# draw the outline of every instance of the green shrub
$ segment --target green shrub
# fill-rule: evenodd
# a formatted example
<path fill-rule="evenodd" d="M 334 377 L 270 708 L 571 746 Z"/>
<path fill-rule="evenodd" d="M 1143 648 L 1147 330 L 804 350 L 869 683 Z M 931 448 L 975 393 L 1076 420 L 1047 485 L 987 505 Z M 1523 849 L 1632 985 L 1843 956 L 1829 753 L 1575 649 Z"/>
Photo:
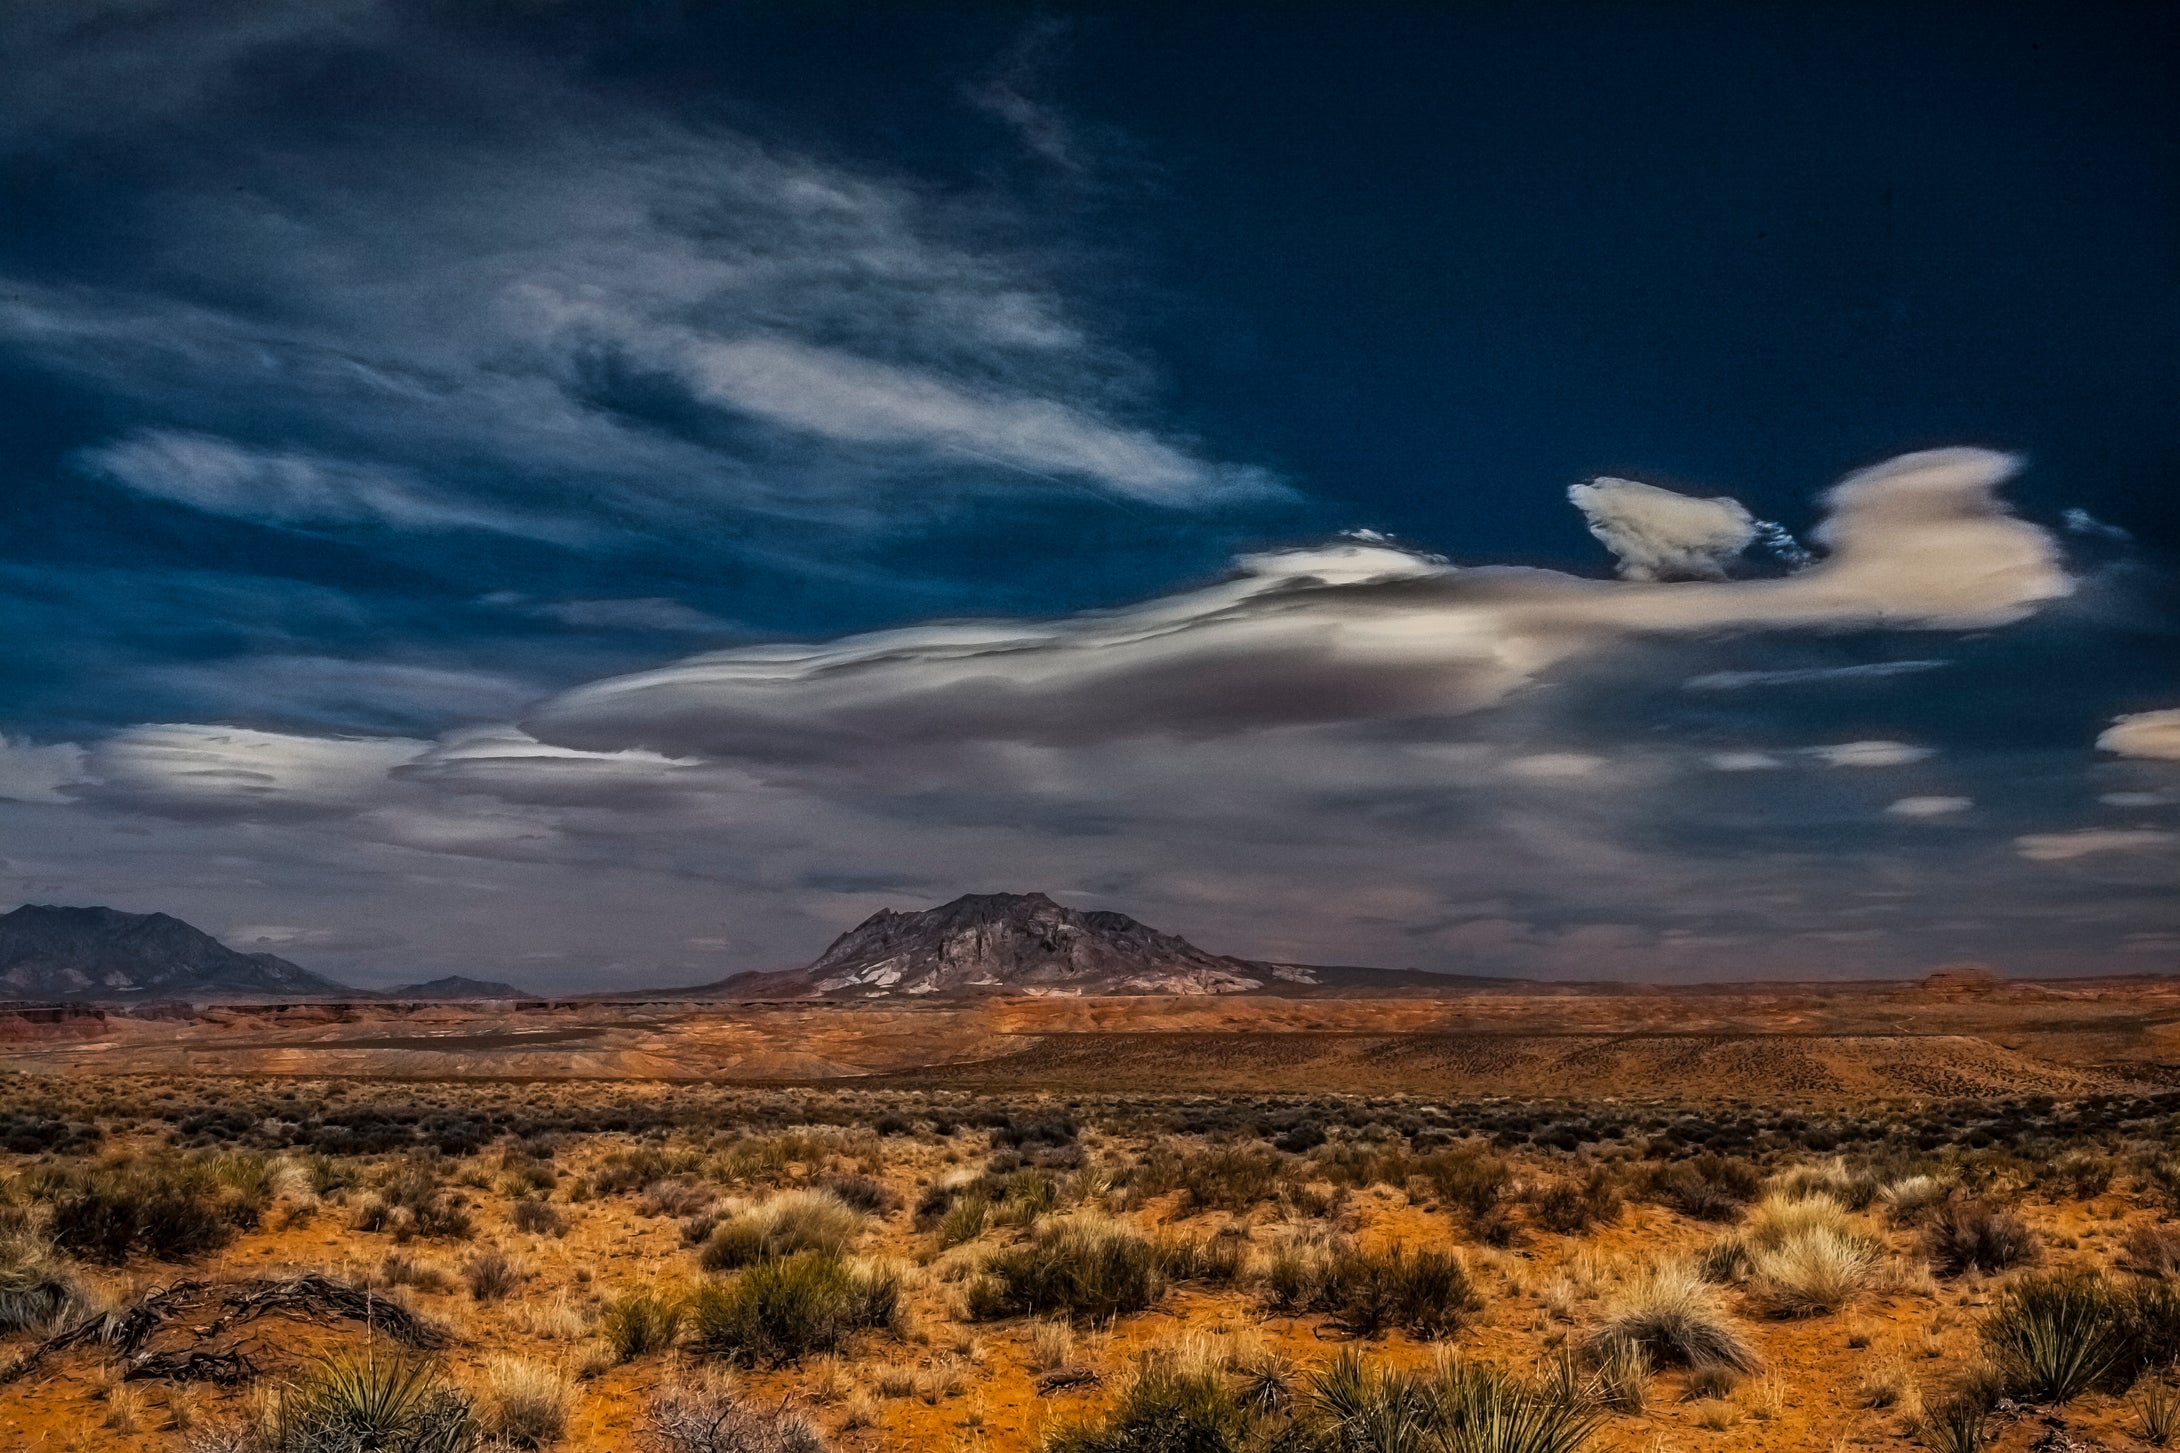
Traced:
<path fill-rule="evenodd" d="M 596 1331 L 619 1363 L 671 1348 L 687 1311 L 687 1294 L 677 1289 L 665 1290 L 643 1287 L 632 1289 L 609 1301 L 600 1312 Z"/>
<path fill-rule="evenodd" d="M 1106 1320 L 1147 1308 L 1162 1292 L 1157 1249 L 1144 1237 L 1121 1223 L 1084 1213 L 1038 1226 L 1027 1242 L 989 1255 L 967 1293 L 967 1309 L 972 1321 L 1024 1315 L 1059 1315 L 1074 1319 Z"/>
<path fill-rule="evenodd" d="M 786 1191 L 750 1210 L 726 1218 L 718 1224 L 698 1255 L 703 1270 L 717 1272 L 814 1250 L 839 1255 L 849 1250 L 868 1218 L 829 1191 Z"/>
<path fill-rule="evenodd" d="M 854 1331 L 892 1326 L 898 1312 L 899 1281 L 888 1272 L 858 1266 L 831 1252 L 807 1251 L 780 1259 L 760 1262 L 727 1281 L 704 1284 L 690 1298 L 687 1312 L 694 1349 L 706 1355 L 744 1364 L 778 1365 L 810 1354 L 837 1351 Z"/>
<path fill-rule="evenodd" d="M 52 1240 L 64 1251 L 88 1259 L 116 1265 L 140 1254 L 167 1261 L 186 1260 L 226 1245 L 238 1230 L 256 1225 L 271 1191 L 271 1177 L 253 1174 L 245 1162 L 259 1159 L 227 1156 L 116 1162 L 46 1175 L 34 1183 L 34 1192 L 50 1202 Z"/>
<path fill-rule="evenodd" d="M 1448 1252 L 1427 1250 L 1411 1255 L 1397 1243 L 1384 1251 L 1370 1252 L 1344 1247 L 1329 1258 L 1322 1281 L 1310 1305 L 1327 1314 L 1334 1325 L 1351 1336 L 1372 1337 L 1394 1327 L 1419 1337 L 1442 1337 L 1454 1334 L 1481 1303 L 1462 1263 Z"/>
<path fill-rule="evenodd" d="M 956 1199 L 946 1210 L 937 1222 L 938 1241 L 942 1250 L 975 1240 L 984 1233 L 989 1219 L 990 1202 L 981 1195 Z"/>
<path fill-rule="evenodd" d="M 1267 1148 L 1227 1146 L 1181 1157 L 1178 1176 L 1184 1210 L 1211 1209 L 1242 1211 L 1270 1198 L 1283 1176 L 1283 1159 Z"/>
<path fill-rule="evenodd" d="M 1124 1378 L 1111 1402 L 1099 1414 L 1060 1423 L 1046 1433 L 1040 1445 L 1042 1453 L 1240 1453 L 1251 1447 L 1262 1415 L 1244 1401 L 1234 1384 L 1216 1365 L 1192 1358 L 1154 1355 L 1139 1360 Z"/>

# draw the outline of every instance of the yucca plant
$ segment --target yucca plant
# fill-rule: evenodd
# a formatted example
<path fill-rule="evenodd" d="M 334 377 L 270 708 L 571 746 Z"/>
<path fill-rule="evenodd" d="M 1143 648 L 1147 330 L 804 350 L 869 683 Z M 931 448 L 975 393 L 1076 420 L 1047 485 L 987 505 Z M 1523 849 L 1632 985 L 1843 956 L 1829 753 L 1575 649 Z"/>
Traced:
<path fill-rule="evenodd" d="M 374 1453 L 464 1453 L 477 1442 L 478 1432 L 467 1402 L 446 1384 L 433 1361 L 401 1355 L 380 1356 L 371 1352 L 321 1359 L 301 1381 L 282 1391 L 274 1405 L 270 1440 L 272 1453 L 314 1453 L 327 1448 L 353 1448 Z"/>
<path fill-rule="evenodd" d="M 2009 1391 L 2036 1401 L 2065 1402 L 2087 1390 L 2111 1373 L 2128 1351 L 2122 1300 L 2108 1283 L 2094 1275 L 2029 1276 L 2009 1287 L 1981 1326 L 1983 1340 Z"/>
<path fill-rule="evenodd" d="M 2131 1401 L 2136 1417 L 2136 1436 L 2152 1447 L 2165 1448 L 2180 1440 L 2180 1397 L 2170 1385 L 2160 1379 L 2144 1379 L 2135 1391 Z"/>
<path fill-rule="evenodd" d="M 1434 1382 L 1438 1446 L 1448 1453 L 1577 1453 L 1587 1446 L 1601 1419 L 1578 1385 L 1565 1378 L 1528 1382 L 1495 1365 L 1470 1363 L 1457 1359 L 1442 1363 Z"/>
<path fill-rule="evenodd" d="M 1989 1438 L 1989 1408 L 1979 1396 L 1958 1395 L 1927 1411 L 1914 1427 L 1917 1440 L 1932 1453 L 1979 1453 Z"/>
<path fill-rule="evenodd" d="M 1155 1354 L 1141 1359 L 1128 1372 L 1112 1402 L 1101 1412 L 1082 1419 L 1062 1423 L 1047 1432 L 1040 1446 L 1044 1453 L 1161 1453 L 1165 1450 L 1187 1450 L 1192 1453 L 1238 1453 L 1247 1446 L 1259 1416 L 1243 1403 L 1221 1369 L 1194 1359 Z"/>

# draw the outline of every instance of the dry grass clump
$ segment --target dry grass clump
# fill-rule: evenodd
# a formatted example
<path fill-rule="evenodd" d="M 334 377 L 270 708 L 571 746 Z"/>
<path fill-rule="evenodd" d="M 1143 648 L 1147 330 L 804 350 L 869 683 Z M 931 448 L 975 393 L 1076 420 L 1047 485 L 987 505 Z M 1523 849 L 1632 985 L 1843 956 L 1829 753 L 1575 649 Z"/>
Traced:
<path fill-rule="evenodd" d="M 504 1299 L 517 1289 L 524 1278 L 524 1268 L 516 1261 L 495 1249 L 472 1254 L 463 1262 L 461 1274 L 473 1300 L 482 1303 L 493 1303 Z"/>
<path fill-rule="evenodd" d="M 1593 1362 L 1610 1355 L 1617 1344 L 1638 1346 L 1656 1367 L 1720 1365 L 1736 1372 L 1750 1372 L 1758 1366 L 1757 1354 L 1735 1326 L 1715 1291 L 1692 1267 L 1681 1263 L 1665 1263 L 1628 1282 L 1611 1304 L 1606 1319 L 1589 1337 L 1586 1349 Z"/>
<path fill-rule="evenodd" d="M 359 1208 L 354 1223 L 355 1229 L 367 1232 L 390 1232 L 398 1243 L 417 1237 L 461 1240 L 469 1237 L 473 1228 L 467 1208 L 453 1197 L 428 1169 L 418 1167 L 395 1176 Z"/>
<path fill-rule="evenodd" d="M 522 1358 L 494 1358 L 486 1366 L 484 1394 L 479 1401 L 480 1420 L 487 1435 L 515 1448 L 532 1449 L 548 1446 L 562 1439 L 578 1396 L 573 1378 L 560 1368 Z"/>
<path fill-rule="evenodd" d="M 44 1330 L 85 1306 L 84 1287 L 65 1261 L 55 1254 L 50 1244 L 25 1226 L 0 1232 L 0 1334 Z"/>
<path fill-rule="evenodd" d="M 1091 1213 L 1081 1213 L 1038 1225 L 1025 1243 L 989 1254 L 968 1289 L 965 1306 L 970 1319 L 981 1321 L 1021 1315 L 1052 1315 L 1101 1321 L 1147 1308 L 1163 1291 L 1158 1249 L 1145 1237 L 1122 1223 Z"/>
<path fill-rule="evenodd" d="M 1911 1174 L 1886 1183 L 1879 1192 L 1879 1198 L 1890 1220 L 1899 1225 L 1914 1224 L 1945 1204 L 1951 1197 L 1954 1187 L 1951 1180 L 1928 1174 Z"/>
<path fill-rule="evenodd" d="M 2033 1232 L 2013 1213 L 1980 1201 L 1957 1199 L 1948 1201 L 1931 1214 L 1921 1233 L 1924 1250 L 1940 1275 L 1955 1275 L 1968 1270 L 1999 1271 L 2036 1259 L 2041 1248 Z"/>
<path fill-rule="evenodd" d="M 839 1351 L 855 1331 L 893 1326 L 898 1313 L 900 1282 L 891 1271 L 859 1265 L 828 1251 L 807 1251 L 754 1265 L 724 1283 L 706 1283 L 689 1297 L 687 1315 L 694 1349 L 705 1355 L 737 1363 L 775 1365 L 796 1361 L 809 1354 Z"/>
<path fill-rule="evenodd" d="M 869 1218 L 828 1190 L 788 1191 L 719 1222 L 701 1248 L 698 1261 L 705 1271 L 726 1271 L 807 1251 L 818 1251 L 840 1256 L 850 1249 Z"/>
<path fill-rule="evenodd" d="M 1761 1203 L 1738 1239 L 1741 1254 L 1737 1259 L 1729 1249 L 1714 1248 L 1706 1258 L 1712 1269 L 1724 1265 L 1746 1277 L 1751 1304 L 1769 1315 L 1780 1317 L 1814 1316 L 1836 1310 L 1870 1283 L 1880 1263 L 1882 1248 L 1877 1241 L 1856 1229 L 1844 1205 L 1827 1194 L 1817 1193 L 1796 1197 L 1776 1192 Z"/>
<path fill-rule="evenodd" d="M 509 1221 L 513 1228 L 522 1232 L 560 1237 L 566 1233 L 567 1219 L 564 1213 L 547 1201 L 534 1197 L 525 1197 L 514 1202 L 509 1211 Z"/>

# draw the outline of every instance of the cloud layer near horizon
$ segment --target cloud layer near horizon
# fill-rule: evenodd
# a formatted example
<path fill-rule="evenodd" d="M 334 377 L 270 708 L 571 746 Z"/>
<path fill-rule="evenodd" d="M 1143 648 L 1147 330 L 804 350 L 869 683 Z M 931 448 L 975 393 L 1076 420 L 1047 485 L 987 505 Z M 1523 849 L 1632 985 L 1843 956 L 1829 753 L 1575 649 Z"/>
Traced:
<path fill-rule="evenodd" d="M 132 727 L 82 747 L 12 747 L 0 767 L 19 800 L 82 815 L 87 841 L 146 816 L 215 841 L 262 873 L 267 851 L 337 876 L 430 878 L 411 893 L 419 910 L 461 881 L 500 894 L 620 892 L 681 934 L 633 961 L 598 946 L 528 947 L 518 925 L 489 965 L 546 982 L 635 981 L 780 963 L 863 911 L 975 887 L 1042 886 L 1121 905 L 1235 952 L 1568 974 L 1706 976 L 1911 967 L 1930 952 L 1924 912 L 1874 890 L 1864 850 L 1812 856 L 1789 839 L 1767 849 L 1667 838 L 1765 802 L 1801 835 L 1872 836 L 1920 858 L 1918 895 L 1939 899 L 1997 873 L 2096 873 L 2145 884 L 2169 873 L 2173 834 L 2155 827 L 2051 822 L 1963 858 L 1954 835 L 1984 793 L 1950 792 L 1977 769 L 1927 744 L 1873 736 L 1720 750 L 1714 733 L 1679 741 L 1601 735 L 1576 725 L 1596 667 L 1662 649 L 1702 663 L 1722 640 L 1983 632 L 2017 622 L 2073 588 L 2048 533 L 2010 514 L 1996 495 L 2013 462 L 1966 448 L 1904 457 L 1855 475 L 1828 493 L 1822 559 L 1789 575 L 1714 581 L 1598 581 L 1547 570 L 1467 567 L 1370 538 L 1252 556 L 1226 581 L 1126 608 L 1038 622 L 955 622 L 820 643 L 735 648 L 560 693 L 508 723 L 425 737 L 321 736 L 186 722 Z M 1778 690 L 1893 691 L 1932 664 L 1910 657 L 1907 670 L 1800 669 L 1748 673 Z M 294 941 L 381 960 L 392 950 L 335 908 L 331 923 L 271 925 Z M 1305 914 L 1269 912 L 1299 853 L 1318 886 Z M 736 895 L 735 932 L 671 888 L 678 881 Z M 2025 913 L 2048 891 L 2029 880 L 2014 895 Z"/>

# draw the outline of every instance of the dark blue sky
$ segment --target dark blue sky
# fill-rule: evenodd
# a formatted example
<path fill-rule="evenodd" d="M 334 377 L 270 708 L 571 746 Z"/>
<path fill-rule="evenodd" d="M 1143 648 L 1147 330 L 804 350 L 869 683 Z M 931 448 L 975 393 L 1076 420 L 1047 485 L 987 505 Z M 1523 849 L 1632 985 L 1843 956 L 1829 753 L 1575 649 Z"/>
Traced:
<path fill-rule="evenodd" d="M 1046 887 L 1249 952 L 1550 973 L 1894 973 L 1961 956 L 2054 973 L 2180 962 L 2177 574 L 2180 404 L 2180 6 L 1694 6 L 1112 9 L 257 3 L 26 9 L 0 21 L 0 194 L 0 513 L 1 896 L 161 907 L 363 979 L 479 965 L 545 983 L 621 982 L 791 961 L 870 908 L 992 887 Z M 1821 496 L 1834 480 L 1898 455 L 1971 445 L 2019 460 L 1911 472 L 1861 534 Z M 1571 509 L 1567 486 L 1603 475 L 1738 504 L 1704 508 L 1613 485 Z M 1261 593 L 1192 596 L 1262 551 Z M 396 933 L 383 905 L 461 879 L 480 896 L 426 894 Z M 1540 566 L 1531 582 L 1448 567 Z"/>

